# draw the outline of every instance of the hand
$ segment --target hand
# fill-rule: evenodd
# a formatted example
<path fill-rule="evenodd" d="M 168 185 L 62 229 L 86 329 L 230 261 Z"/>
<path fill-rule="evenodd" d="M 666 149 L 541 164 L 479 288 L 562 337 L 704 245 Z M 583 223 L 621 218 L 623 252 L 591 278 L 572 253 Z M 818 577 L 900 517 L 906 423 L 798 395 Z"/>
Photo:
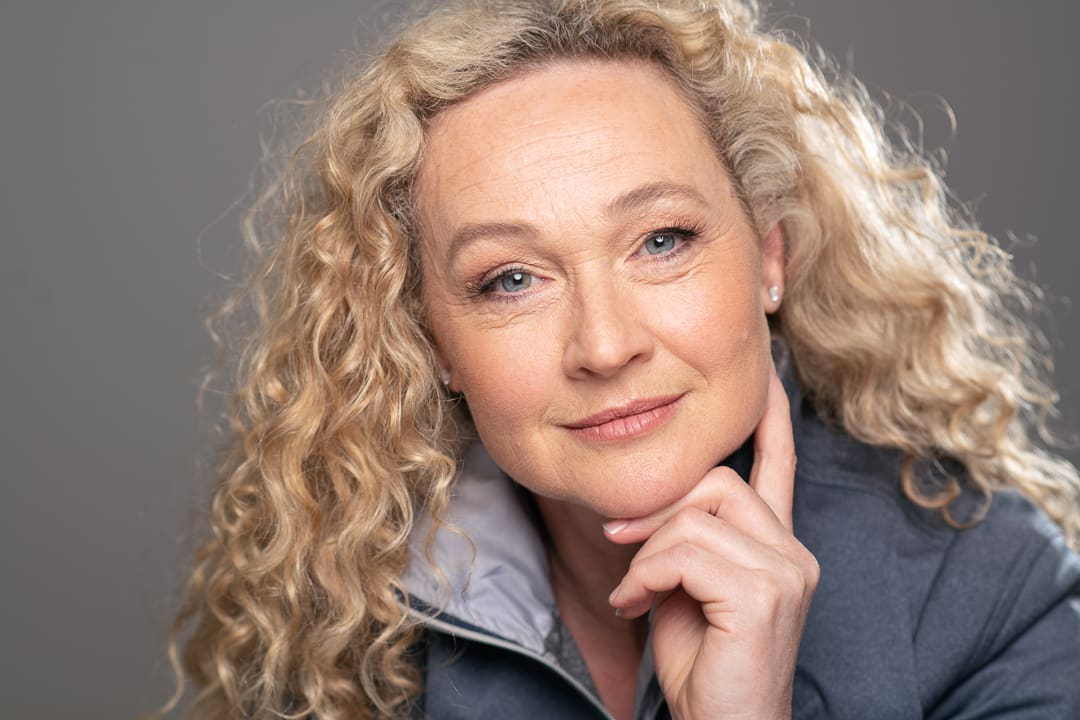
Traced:
<path fill-rule="evenodd" d="M 749 485 L 729 467 L 714 467 L 681 501 L 648 516 L 604 524 L 609 540 L 621 544 L 644 542 L 609 601 L 626 619 L 641 616 L 658 600 L 653 620 L 653 653 L 659 682 L 674 718 L 685 720 L 732 718 L 774 719 L 791 717 L 793 678 L 798 648 L 819 572 L 816 560 L 791 532 L 795 458 L 788 400 L 774 369 L 770 378 L 766 409 L 755 433 L 755 458 Z"/>

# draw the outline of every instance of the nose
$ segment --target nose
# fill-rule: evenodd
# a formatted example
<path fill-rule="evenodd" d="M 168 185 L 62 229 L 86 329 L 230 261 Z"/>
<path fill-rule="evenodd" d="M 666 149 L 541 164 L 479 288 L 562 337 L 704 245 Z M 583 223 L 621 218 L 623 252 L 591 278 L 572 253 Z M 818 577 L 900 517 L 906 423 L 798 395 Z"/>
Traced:
<path fill-rule="evenodd" d="M 575 293 L 571 335 L 564 352 L 564 370 L 568 376 L 581 379 L 589 377 L 611 377 L 630 364 L 650 359 L 654 348 L 654 339 L 643 314 L 624 290 L 622 294 L 609 279 L 587 283 Z"/>

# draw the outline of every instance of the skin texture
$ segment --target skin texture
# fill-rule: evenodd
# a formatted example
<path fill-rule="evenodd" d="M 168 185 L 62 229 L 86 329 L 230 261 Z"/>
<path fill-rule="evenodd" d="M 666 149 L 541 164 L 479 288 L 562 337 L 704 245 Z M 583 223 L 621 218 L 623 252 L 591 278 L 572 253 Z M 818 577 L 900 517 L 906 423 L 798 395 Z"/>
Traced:
<path fill-rule="evenodd" d="M 774 242 L 768 257 L 732 191 L 732 183 L 692 112 L 669 82 L 653 69 L 610 64 L 556 66 L 495 86 L 446 111 L 434 121 L 420 179 L 420 201 L 425 243 L 425 290 L 440 362 L 451 371 L 450 388 L 464 393 L 480 437 L 496 462 L 514 479 L 540 495 L 585 505 L 606 518 L 649 514 L 686 494 L 709 469 L 745 441 L 763 412 L 769 366 L 768 285 L 782 286 L 780 242 Z M 577 437 L 562 425 L 637 399 L 683 395 L 670 419 L 654 431 L 626 442 L 594 442 Z M 687 186 L 700 200 L 668 195 L 609 215 L 607 205 L 629 192 L 658 181 Z M 700 227 L 699 236 L 662 257 L 641 254 L 649 233 L 675 226 Z M 498 285 L 477 297 L 476 286 L 508 269 L 531 273 L 531 286 L 512 297 Z M 494 232 L 453 249 L 453 235 L 473 224 L 524 225 L 520 232 Z"/>
<path fill-rule="evenodd" d="M 786 397 L 772 367 L 766 316 L 779 306 L 767 296 L 770 285 L 783 290 L 783 237 L 778 225 L 759 237 L 736 198 L 731 180 L 690 108 L 662 72 L 638 63 L 558 63 L 493 86 L 442 113 L 433 121 L 419 183 L 425 293 L 439 363 L 450 373 L 450 388 L 464 394 L 481 440 L 504 472 L 534 493 L 548 533 L 552 585 L 562 616 L 582 651 L 604 702 L 617 719 L 632 715 L 636 671 L 649 627 L 643 615 L 654 605 L 654 658 L 663 691 L 676 718 L 789 717 L 795 657 L 817 576 L 816 562 L 790 532 L 794 455 Z M 665 400 L 663 408 L 602 427 L 568 428 L 600 412 L 649 398 Z M 755 432 L 756 461 L 750 484 L 717 463 Z"/>
<path fill-rule="evenodd" d="M 793 679 L 799 644 L 820 570 L 812 554 L 791 534 L 795 459 L 789 404 L 775 371 L 770 377 L 767 408 L 755 432 L 755 461 L 748 483 L 728 467 L 713 468 L 684 499 L 648 517 L 606 523 L 605 531 L 614 543 L 633 544 L 643 541 L 621 583 L 611 593 L 609 601 L 624 618 L 639 617 L 657 603 L 653 619 L 654 659 L 660 684 L 674 718 L 724 718 L 787 719 L 791 718 Z"/>

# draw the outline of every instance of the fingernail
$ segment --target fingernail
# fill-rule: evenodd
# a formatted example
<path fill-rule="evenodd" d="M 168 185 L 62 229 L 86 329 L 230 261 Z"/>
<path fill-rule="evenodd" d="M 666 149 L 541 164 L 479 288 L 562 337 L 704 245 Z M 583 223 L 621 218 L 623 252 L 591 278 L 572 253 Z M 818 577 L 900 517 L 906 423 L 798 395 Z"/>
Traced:
<path fill-rule="evenodd" d="M 629 521 L 610 521 L 603 524 L 603 528 L 605 533 L 610 536 L 613 536 L 617 534 L 627 527 Z"/>
<path fill-rule="evenodd" d="M 621 582 L 611 593 L 609 596 L 609 604 L 614 602 L 619 593 L 621 589 Z M 618 609 L 616 612 L 618 613 Z"/>

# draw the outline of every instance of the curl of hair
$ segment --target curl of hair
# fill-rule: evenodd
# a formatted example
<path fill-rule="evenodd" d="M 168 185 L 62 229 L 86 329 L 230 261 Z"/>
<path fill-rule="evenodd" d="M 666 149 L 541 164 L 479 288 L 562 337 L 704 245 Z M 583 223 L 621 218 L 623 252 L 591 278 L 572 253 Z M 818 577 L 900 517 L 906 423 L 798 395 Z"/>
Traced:
<path fill-rule="evenodd" d="M 477 0 L 436 10 L 414 24 L 318 107 L 317 121 L 245 225 L 248 244 L 265 254 L 244 288 L 221 312 L 228 318 L 247 300 L 258 319 L 242 346 L 231 414 L 231 449 L 210 509 L 213 534 L 196 555 L 184 605 L 174 625 L 171 653 L 182 692 L 185 671 L 200 688 L 193 714 L 201 718 L 317 717 L 326 720 L 405 714 L 420 685 L 399 579 L 408 561 L 407 538 L 419 507 L 440 521 L 453 486 L 459 440 L 467 428 L 438 382 L 423 306 L 413 193 L 429 120 L 439 111 L 494 83 L 554 62 L 644 61 L 666 73 L 696 110 L 760 233 L 781 222 L 786 238 L 786 299 L 771 329 L 786 339 L 804 390 L 823 414 L 863 441 L 901 449 L 907 458 L 899 481 L 911 500 L 946 513 L 961 489 L 961 477 L 924 484 L 917 470 L 921 461 L 962 463 L 965 483 L 984 494 L 1015 487 L 1040 505 L 1076 546 L 1080 533 L 1077 469 L 1033 443 L 1058 399 L 1044 379 L 1046 347 L 1026 321 L 1039 295 L 1013 275 L 1007 254 L 951 205 L 937 169 L 908 143 L 887 139 L 883 114 L 856 81 L 833 75 L 778 33 L 763 32 L 756 3 L 725 0 Z M 180 666 L 176 637 L 193 622 Z"/>

